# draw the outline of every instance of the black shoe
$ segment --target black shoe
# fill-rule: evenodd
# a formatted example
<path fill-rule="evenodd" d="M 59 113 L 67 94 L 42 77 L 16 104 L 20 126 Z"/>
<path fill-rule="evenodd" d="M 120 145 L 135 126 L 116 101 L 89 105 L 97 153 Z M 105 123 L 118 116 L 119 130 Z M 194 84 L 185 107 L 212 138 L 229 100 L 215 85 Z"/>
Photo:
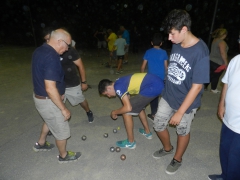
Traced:
<path fill-rule="evenodd" d="M 91 110 L 88 112 L 87 113 L 89 123 L 92 123 L 94 119 L 92 111 Z"/>
<path fill-rule="evenodd" d="M 49 131 L 47 135 L 50 136 L 52 135 L 51 131 Z"/>

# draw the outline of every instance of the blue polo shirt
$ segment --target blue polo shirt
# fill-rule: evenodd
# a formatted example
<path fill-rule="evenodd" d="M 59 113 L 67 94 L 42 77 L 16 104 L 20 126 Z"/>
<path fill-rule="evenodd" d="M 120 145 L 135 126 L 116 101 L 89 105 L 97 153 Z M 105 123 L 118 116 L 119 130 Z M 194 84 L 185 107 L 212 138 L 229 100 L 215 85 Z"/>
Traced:
<path fill-rule="evenodd" d="M 114 88 L 117 95 L 122 99 L 122 97 L 128 93 L 128 94 L 133 95 L 139 94 L 146 97 L 155 97 L 160 95 L 164 86 L 163 80 L 157 76 L 152 74 L 142 73 L 135 73 L 135 74 L 124 76 L 116 80 L 116 81 L 114 84 Z"/>
<path fill-rule="evenodd" d="M 64 72 L 61 65 L 60 59 L 60 55 L 49 45 L 45 43 L 44 44 L 36 49 L 33 54 L 32 59 L 32 77 L 34 92 L 37 95 L 44 96 L 48 96 L 47 92 L 46 92 L 44 80 L 51 80 L 56 82 L 56 86 L 58 90 L 60 95 L 62 95 L 65 93 Z"/>
<path fill-rule="evenodd" d="M 121 37 L 125 39 L 127 44 L 129 45 L 130 43 L 130 36 L 128 31 L 126 30 L 124 30 L 122 35 L 123 36 Z"/>

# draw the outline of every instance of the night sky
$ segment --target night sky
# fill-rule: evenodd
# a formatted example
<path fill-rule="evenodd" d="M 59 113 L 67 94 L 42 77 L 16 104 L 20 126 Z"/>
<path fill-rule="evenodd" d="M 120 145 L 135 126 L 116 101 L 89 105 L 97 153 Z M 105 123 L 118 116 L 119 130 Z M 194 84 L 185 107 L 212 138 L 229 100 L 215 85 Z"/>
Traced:
<path fill-rule="evenodd" d="M 153 33 L 160 32 L 161 24 L 164 17 L 173 9 L 184 9 L 188 11 L 192 18 L 192 33 L 201 38 L 207 43 L 212 23 L 216 0 L 113 0 L 25 0 L 2 0 L 0 8 L 0 19 L 1 23 L 0 30 L 0 45 L 38 46 L 42 44 L 42 32 L 44 28 L 49 27 L 57 28 L 62 27 L 66 28 L 81 47 L 88 48 L 93 48 L 96 44 L 93 35 L 97 28 L 102 24 L 106 29 L 110 28 L 117 32 L 120 24 L 125 26 L 131 32 L 135 25 L 141 33 L 142 43 L 149 42 Z M 237 41 L 240 29 L 240 0 L 219 0 L 214 26 L 213 30 L 221 26 L 227 29 L 229 33 L 227 42 L 233 52 L 238 46 Z"/>

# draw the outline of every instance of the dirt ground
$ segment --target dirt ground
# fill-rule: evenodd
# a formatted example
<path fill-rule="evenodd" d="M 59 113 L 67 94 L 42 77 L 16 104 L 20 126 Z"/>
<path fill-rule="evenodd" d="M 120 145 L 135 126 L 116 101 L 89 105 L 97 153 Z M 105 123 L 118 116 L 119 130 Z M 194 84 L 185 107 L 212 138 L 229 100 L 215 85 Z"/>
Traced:
<path fill-rule="evenodd" d="M 32 147 L 37 140 L 41 129 L 42 120 L 35 108 L 32 97 L 33 90 L 31 78 L 31 55 L 35 48 L 13 47 L 0 47 L 0 54 L 0 150 L 1 154 L 0 159 L 0 180 L 31 180 L 36 179 L 67 180 L 120 180 L 124 179 L 141 180 L 154 180 L 158 179 L 165 180 L 169 179 L 174 180 L 202 180 L 207 179 L 207 175 L 221 172 L 218 153 L 221 124 L 216 115 L 219 94 L 215 94 L 205 91 L 202 98 L 202 106 L 196 115 L 192 125 L 190 143 L 186 152 L 183 158 L 183 165 L 175 175 L 170 176 L 165 173 L 165 169 L 172 159 L 172 155 L 166 156 L 159 160 L 155 160 L 152 156 L 153 152 L 161 148 L 161 143 L 153 131 L 153 140 L 148 140 L 138 133 L 138 128 L 142 126 L 137 117 L 134 118 L 134 130 L 137 146 L 135 150 L 123 149 L 118 153 L 109 151 L 110 146 L 115 146 L 115 141 L 126 139 L 126 134 L 121 116 L 115 121 L 111 120 L 109 115 L 112 110 L 121 106 L 121 103 L 118 98 L 109 99 L 104 97 L 100 97 L 97 90 L 97 86 L 99 81 L 104 78 L 108 78 L 114 80 L 121 76 L 136 72 L 139 72 L 144 52 L 136 54 L 129 53 L 129 64 L 124 66 L 124 71 L 122 75 L 111 74 L 110 69 L 103 66 L 101 62 L 108 62 L 107 54 L 102 52 L 100 57 L 97 57 L 97 52 L 93 50 L 79 50 L 85 66 L 88 83 L 92 86 L 84 94 L 89 103 L 90 107 L 94 114 L 95 122 L 89 125 L 85 111 L 78 106 L 73 108 L 67 101 L 66 106 L 70 109 L 72 116 L 70 121 L 71 137 L 68 141 L 68 150 L 82 152 L 82 157 L 76 163 L 58 164 L 57 159 L 58 152 L 56 148 L 49 152 L 33 152 Z M 176 147 L 176 135 L 174 127 L 169 127 L 172 143 Z M 125 154 L 127 158 L 124 162 L 120 160 L 120 154 Z M 54 139 L 51 135 L 47 140 L 54 144 Z M 120 126 L 120 130 L 114 134 L 112 130 Z M 85 134 L 88 140 L 82 142 L 81 138 Z M 109 133 L 108 139 L 103 137 L 103 133 Z M 149 114 L 150 110 L 148 106 L 145 111 Z M 149 122 L 150 126 L 152 130 L 152 122 Z"/>

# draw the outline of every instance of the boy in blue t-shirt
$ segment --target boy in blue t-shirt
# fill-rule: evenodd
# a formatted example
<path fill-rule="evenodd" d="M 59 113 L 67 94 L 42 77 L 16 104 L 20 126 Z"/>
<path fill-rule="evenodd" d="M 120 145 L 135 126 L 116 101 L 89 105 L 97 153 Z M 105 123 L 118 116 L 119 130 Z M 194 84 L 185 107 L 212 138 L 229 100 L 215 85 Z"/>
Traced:
<path fill-rule="evenodd" d="M 143 58 L 143 62 L 141 68 L 141 72 L 144 72 L 147 64 L 148 66 L 148 73 L 154 74 L 161 78 L 163 81 L 165 78 L 165 72 L 167 69 L 167 64 L 168 56 L 166 51 L 160 48 L 160 47 L 162 44 L 162 36 L 160 33 L 155 33 L 151 42 L 153 48 L 147 50 Z M 151 114 L 148 114 L 148 118 L 149 118 L 154 121 L 154 117 L 157 111 L 159 97 L 157 97 L 152 101 L 150 102 L 151 112 Z"/>
<path fill-rule="evenodd" d="M 163 156 L 170 154 L 172 154 L 174 149 L 170 141 L 170 137 L 167 128 L 168 123 L 176 127 L 177 131 L 177 144 L 176 151 L 172 160 L 165 172 L 168 174 L 175 174 L 182 164 L 182 157 L 188 145 L 190 138 L 190 129 L 191 123 L 197 110 L 201 104 L 201 98 L 203 91 L 203 84 L 209 82 L 209 50 L 205 43 L 191 33 L 191 19 L 189 14 L 184 10 L 175 9 L 168 14 L 164 21 L 163 26 L 169 35 L 168 39 L 172 41 L 173 44 L 169 60 L 168 71 L 164 88 L 162 93 L 162 97 L 159 103 L 158 109 L 154 119 L 154 128 L 163 146 L 164 147 L 153 153 L 153 158 L 159 159 Z"/>
<path fill-rule="evenodd" d="M 123 105 L 121 108 L 111 111 L 111 119 L 117 119 L 118 115 L 122 115 L 126 129 L 127 135 L 127 140 L 117 141 L 116 144 L 118 147 L 125 148 L 133 149 L 136 147 L 136 143 L 134 139 L 133 128 L 133 122 L 132 115 L 138 115 L 145 129 L 140 128 L 138 131 L 148 139 L 152 139 L 152 134 L 150 131 L 146 115 L 144 110 L 146 105 L 147 105 L 154 99 L 160 95 L 164 86 L 163 80 L 157 76 L 152 74 L 142 73 L 135 73 L 135 74 L 124 76 L 119 78 L 114 82 L 107 79 L 104 79 L 99 82 L 98 89 L 100 94 L 109 97 L 114 97 L 117 95 L 121 100 Z"/>

